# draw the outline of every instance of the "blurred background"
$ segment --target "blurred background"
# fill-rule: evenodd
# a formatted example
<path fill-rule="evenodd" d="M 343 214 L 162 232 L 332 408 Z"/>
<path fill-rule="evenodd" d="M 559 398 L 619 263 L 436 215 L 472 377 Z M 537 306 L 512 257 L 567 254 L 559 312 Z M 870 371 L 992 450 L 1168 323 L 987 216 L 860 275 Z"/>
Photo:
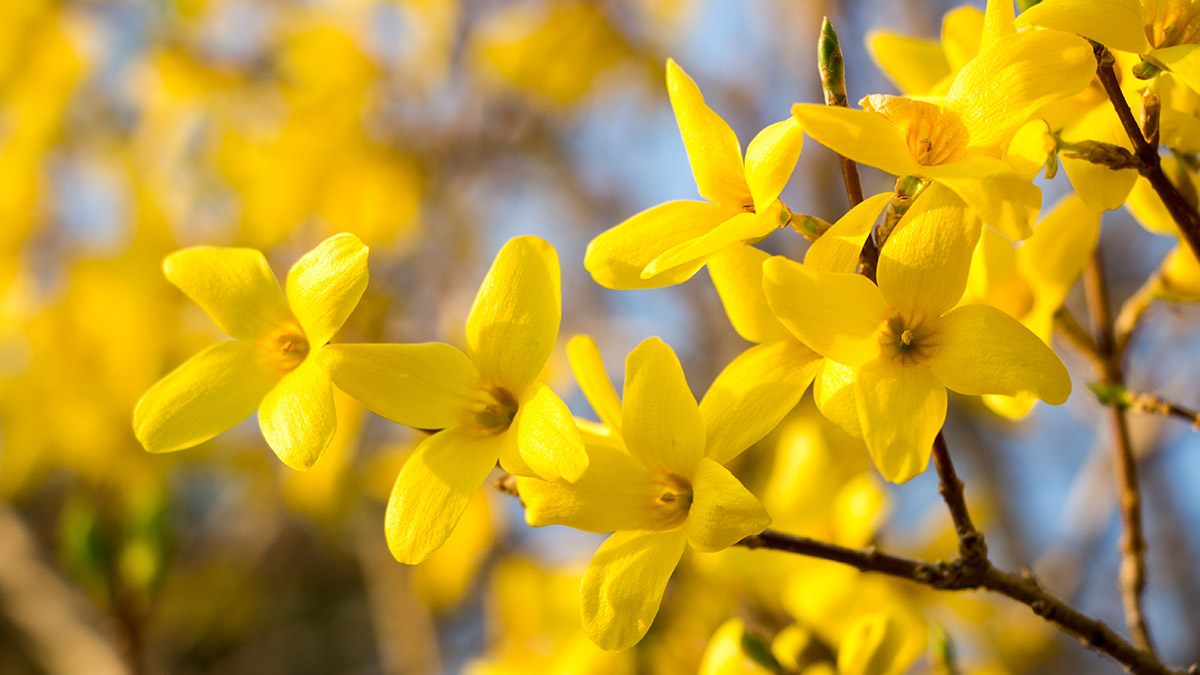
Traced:
<path fill-rule="evenodd" d="M 798 101 L 820 101 L 814 54 L 821 17 L 828 14 L 842 37 L 850 99 L 894 91 L 863 46 L 867 31 L 880 27 L 937 40 L 947 0 L 519 0 L 7 0 L 0 4 L 0 673 L 695 673 L 717 628 L 734 616 L 765 642 L 791 629 L 792 652 L 819 661 L 847 624 L 871 608 L 889 607 L 920 641 L 914 672 L 1120 673 L 1014 604 L 973 594 L 951 596 L 779 553 L 741 550 L 684 557 L 651 634 L 631 652 L 608 655 L 591 646 L 578 627 L 578 577 L 602 537 L 524 525 L 518 501 L 484 486 L 448 545 L 426 564 L 411 568 L 392 561 L 383 537 L 383 506 L 405 456 L 423 436 L 373 416 L 339 393 L 338 438 L 312 471 L 293 473 L 272 456 L 253 419 L 199 447 L 167 455 L 146 454 L 130 430 L 133 405 L 152 383 L 221 334 L 160 272 L 164 254 L 195 243 L 264 249 L 277 274 L 331 233 L 352 231 L 370 246 L 370 286 L 337 341 L 461 342 L 466 312 L 495 252 L 511 236 L 536 233 L 556 246 L 564 265 L 564 321 L 550 382 L 580 416 L 593 416 L 574 386 L 562 349 L 574 333 L 595 336 L 619 389 L 625 354 L 644 337 L 660 335 L 679 352 L 696 396 L 746 344 L 731 329 L 706 273 L 669 290 L 612 292 L 595 285 L 581 266 L 588 240 L 645 207 L 698 195 L 663 84 L 665 58 L 678 60 L 744 144 Z M 1034 568 L 1050 588 L 1121 631 L 1116 514 L 1105 413 L 1084 386 L 1092 372 L 1067 345 L 1055 344 L 1072 373 L 1076 391 L 1062 408 L 1039 407 L 1020 425 L 1005 422 L 970 399 L 953 399 L 946 435 L 999 565 Z M 953 537 L 931 474 L 894 487 L 880 481 L 860 444 L 823 422 L 809 400 L 733 468 L 768 505 L 778 529 L 931 558 L 953 554 Z M 1200 661 L 1200 442 L 1186 423 L 1134 415 L 1147 521 L 1149 624 L 1166 661 Z M 1157 303 L 1135 337 L 1128 368 L 1131 387 L 1198 406 L 1197 309 Z M 1117 302 L 1134 292 L 1175 242 L 1141 231 L 1123 211 L 1106 214 L 1102 239 Z M 783 199 L 793 210 L 834 221 L 847 207 L 836 156 L 810 141 Z M 799 257 L 808 242 L 786 229 L 761 246 Z M 886 176 L 864 169 L 868 194 L 891 188 Z M 1066 188 L 1045 183 L 1048 204 Z M 1078 288 L 1067 304 L 1084 315 Z"/>

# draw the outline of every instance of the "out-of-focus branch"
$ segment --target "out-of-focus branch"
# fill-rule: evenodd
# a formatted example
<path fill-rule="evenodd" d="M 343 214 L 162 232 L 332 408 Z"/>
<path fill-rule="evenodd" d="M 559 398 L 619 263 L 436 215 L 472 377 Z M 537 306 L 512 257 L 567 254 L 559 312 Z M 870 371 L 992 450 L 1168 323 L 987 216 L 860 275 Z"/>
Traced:
<path fill-rule="evenodd" d="M 1127 626 L 1134 641 L 1141 648 L 1153 654 L 1153 650 L 1142 607 L 1142 594 L 1146 581 L 1144 553 L 1145 548 L 1136 460 L 1128 427 L 1125 407 L 1114 401 L 1108 407 L 1114 436 L 1113 461 L 1123 527 L 1120 549 L 1122 558 L 1120 577 L 1123 602 Z M 1101 252 L 1098 247 L 1084 273 L 1086 296 L 1099 354 L 1103 357 L 1097 373 L 1105 385 L 1124 388 L 1124 377 L 1115 337 Z"/>

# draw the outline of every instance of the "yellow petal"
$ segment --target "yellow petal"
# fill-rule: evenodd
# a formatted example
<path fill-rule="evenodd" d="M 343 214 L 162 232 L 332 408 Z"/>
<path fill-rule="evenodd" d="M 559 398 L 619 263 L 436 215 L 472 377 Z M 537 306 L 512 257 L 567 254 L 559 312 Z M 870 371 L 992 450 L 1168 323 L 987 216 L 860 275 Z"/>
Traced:
<path fill-rule="evenodd" d="M 385 526 L 388 545 L 394 557 L 402 563 L 415 564 L 422 562 L 446 541 L 478 489 L 495 465 L 497 458 L 497 437 L 478 433 L 470 428 L 458 427 L 436 433 L 422 442 L 403 465 L 388 503 Z"/>
<path fill-rule="evenodd" d="M 762 264 L 770 255 L 752 246 L 731 246 L 710 258 L 708 264 L 711 278 L 732 325 L 739 335 L 748 341 L 758 343 L 780 338 L 789 334 L 787 329 L 776 319 L 769 306 L 763 288 Z"/>
<path fill-rule="evenodd" d="M 1045 219 L 1038 225 L 1033 234 L 1017 254 L 1018 264 L 1035 291 L 1040 305 L 1055 309 L 1061 305 L 1070 289 L 1081 274 L 1098 242 L 1101 218 L 1100 213 L 1086 205 L 1079 197 L 1071 196 L 1059 202 Z"/>
<path fill-rule="evenodd" d="M 457 348 L 441 343 L 409 344 L 338 344 L 326 345 L 318 351 L 318 357 L 328 370 L 335 385 L 375 413 L 400 424 L 420 429 L 436 430 L 462 424 L 476 400 L 480 375 L 469 358 Z"/>
<path fill-rule="evenodd" d="M 981 400 L 989 409 L 1008 420 L 1019 421 L 1029 414 L 1038 400 L 1034 397 L 1026 396 L 1014 397 L 995 395 L 982 395 Z"/>
<path fill-rule="evenodd" d="M 697 259 L 659 274 L 651 279 L 643 279 L 641 275 L 646 266 L 667 251 L 679 245 L 702 236 L 738 213 L 740 209 L 697 201 L 672 201 L 641 212 L 596 237 L 588 244 L 584 265 L 597 283 L 607 288 L 623 290 L 669 286 L 685 281 L 704 265 L 703 259 Z"/>
<path fill-rule="evenodd" d="M 869 197 L 851 209 L 813 243 L 806 254 L 803 264 L 818 270 L 832 272 L 854 272 L 857 268 L 861 251 L 880 214 L 895 195 L 889 192 Z"/>
<path fill-rule="evenodd" d="M 623 432 L 628 450 L 649 468 L 666 470 L 688 475 L 705 453 L 705 425 L 677 357 L 670 347 L 657 338 L 647 338 L 627 356 L 623 401 Z"/>
<path fill-rule="evenodd" d="M 931 94 L 937 85 L 951 73 L 944 51 L 939 43 L 887 31 L 870 31 L 867 35 L 867 44 L 874 60 L 889 79 L 895 84 L 902 94 L 907 96 Z"/>
<path fill-rule="evenodd" d="M 588 458 L 579 432 L 567 406 L 548 386 L 538 386 L 529 398 L 520 402 L 519 410 L 512 424 L 517 428 L 518 451 L 525 463 L 540 477 L 546 480 L 565 480 L 569 482 L 577 481 L 584 473 L 588 465 Z"/>
<path fill-rule="evenodd" d="M 1160 112 L 1160 144 L 1171 149 L 1187 153 L 1195 153 L 1200 152 L 1200 119 L 1180 111 L 1164 107 Z"/>
<path fill-rule="evenodd" d="M 821 357 L 791 337 L 749 348 L 722 370 L 700 403 L 700 409 L 707 431 L 707 456 L 720 464 L 725 464 L 770 432 L 796 405 L 814 376 Z"/>
<path fill-rule="evenodd" d="M 986 48 L 997 39 L 1012 34 L 1016 32 L 1013 23 L 1015 19 L 1014 3 L 1010 0 L 989 0 L 986 4 L 982 35 L 980 43 L 980 49 Z"/>
<path fill-rule="evenodd" d="M 910 663 L 896 662 L 905 643 L 900 624 L 892 619 L 886 612 L 875 612 L 860 616 L 849 624 L 838 647 L 837 662 L 839 675 L 886 675 L 905 671 Z"/>
<path fill-rule="evenodd" d="M 592 641 L 605 650 L 622 650 L 633 646 L 645 635 L 657 613 L 668 581 L 680 559 L 688 539 L 681 528 L 667 532 L 616 532 L 601 545 L 592 559 L 581 581 L 581 613 L 585 632 Z"/>
<path fill-rule="evenodd" d="M 268 444 L 285 464 L 296 470 L 305 470 L 312 466 L 332 440 L 336 429 L 336 421 L 331 380 L 316 358 L 308 358 L 299 366 L 283 377 L 279 382 L 263 399 L 259 409 L 259 422 L 262 433 Z"/>
<path fill-rule="evenodd" d="M 803 343 L 823 356 L 848 365 L 860 364 L 878 354 L 876 332 L 887 317 L 887 308 L 879 289 L 863 276 L 850 273 L 824 272 L 812 269 L 777 255 L 764 263 L 764 287 L 771 306 L 779 320 Z"/>
<path fill-rule="evenodd" d="M 1039 119 L 1034 119 L 1022 126 L 1014 135 L 1005 154 L 1005 159 L 1025 181 L 1033 181 L 1043 169 L 1050 154 L 1055 148 L 1056 142 L 1046 121 Z"/>
<path fill-rule="evenodd" d="M 739 244 L 745 240 L 758 239 L 771 233 L 781 225 L 771 213 L 742 212 L 721 223 L 713 229 L 696 238 L 679 244 L 666 251 L 648 264 L 642 273 L 642 277 L 647 279 L 678 267 L 689 269 L 698 262 L 704 261 L 707 257 L 732 245 Z"/>
<path fill-rule="evenodd" d="M 875 167 L 897 176 L 901 176 L 920 173 L 921 166 L 917 164 L 899 128 L 881 114 L 861 110 L 816 104 L 794 104 L 792 111 L 805 133 L 823 145 L 857 162 Z"/>
<path fill-rule="evenodd" d="M 1023 240 L 1030 235 L 1041 206 L 1042 197 L 1041 190 L 1019 174 L 1006 162 L 990 157 L 976 156 L 962 159 L 945 165 L 925 167 L 923 174 L 954 191 L 987 224 L 1014 240 Z"/>
<path fill-rule="evenodd" d="M 621 403 L 609 378 L 599 351 L 593 339 L 585 335 L 577 335 L 568 343 L 567 352 L 570 365 L 581 390 L 602 422 L 610 429 L 616 432 L 621 432 Z"/>
<path fill-rule="evenodd" d="M 866 363 L 857 370 L 855 386 L 858 414 L 867 448 L 875 465 L 886 480 L 895 483 L 902 483 L 923 472 L 928 464 L 933 442 L 945 419 L 947 404 L 946 388 L 930 368 L 921 365 L 905 366 L 884 357 Z"/>
<path fill-rule="evenodd" d="M 966 285 L 972 255 L 982 226 L 966 206 L 952 191 L 933 183 L 917 199 L 886 241 L 880 253 L 877 274 L 880 290 L 890 309 L 914 315 L 941 315 L 957 303 Z"/>
<path fill-rule="evenodd" d="M 1116 170 L 1085 160 L 1062 156 L 1060 159 L 1073 187 L 1086 204 L 1098 211 L 1117 209 L 1123 205 L 1138 176 L 1137 169 Z M 1129 139 L 1112 106 L 1097 106 L 1062 135 L 1071 141 L 1092 140 L 1114 144 L 1132 151 Z"/>
<path fill-rule="evenodd" d="M 970 132 L 970 146 L 974 148 L 1005 148 L 1013 134 L 1042 107 L 1052 102 L 1075 94 L 1087 87 L 1094 75 L 1096 64 L 1091 48 L 1084 40 L 1072 35 L 1051 31 L 1031 31 L 999 37 L 960 71 L 945 98 L 944 106 L 958 114 Z"/>
<path fill-rule="evenodd" d="M 259 337 L 291 319 L 286 299 L 264 256 L 260 251 L 244 248 L 194 247 L 173 253 L 164 260 L 163 267 L 166 278 L 202 307 L 222 331 L 234 338 L 251 339 Z"/>
<path fill-rule="evenodd" d="M 1022 12 L 1014 24 L 1018 28 L 1035 25 L 1081 35 L 1113 49 L 1129 52 L 1140 53 L 1147 51 L 1148 45 L 1143 29 L 1142 9 L 1139 0 L 1045 0 Z"/>
<path fill-rule="evenodd" d="M 951 72 L 957 72 L 979 54 L 984 24 L 984 13 L 973 7 L 959 7 L 947 13 L 943 18 L 941 33 L 941 43 Z"/>
<path fill-rule="evenodd" d="M 483 376 L 515 393 L 522 391 L 537 378 L 555 346 L 561 315 L 560 271 L 557 253 L 548 243 L 538 237 L 525 236 L 512 239 L 501 249 L 481 286 L 468 319 L 466 329 L 469 354 Z"/>
<path fill-rule="evenodd" d="M 813 382 L 814 401 L 823 416 L 856 438 L 862 438 L 863 434 L 858 416 L 856 399 L 854 395 L 854 385 L 855 373 L 851 368 L 825 358 Z"/>
<path fill-rule="evenodd" d="M 968 395 L 999 394 L 1011 396 L 1029 393 L 1055 406 L 1065 402 L 1071 390 L 1070 379 L 1066 369 L 1053 351 L 1028 329 L 1006 314 L 988 305 L 964 305 L 945 315 L 937 335 L 938 347 L 928 363 L 946 388 Z"/>
<path fill-rule="evenodd" d="M 653 484 L 650 472 L 632 456 L 616 448 L 601 445 L 589 447 L 590 464 L 584 476 L 576 483 L 553 482 L 523 477 L 517 479 L 518 491 L 526 510 L 526 520 L 531 526 L 562 525 L 589 532 L 606 533 L 622 530 L 660 530 L 678 526 L 678 520 L 671 511 L 664 510 L 658 499 L 663 492 Z"/>
<path fill-rule="evenodd" d="M 764 212 L 777 199 L 788 181 L 798 161 L 802 149 L 803 133 L 793 116 L 771 125 L 759 132 L 747 147 L 745 162 L 745 177 L 757 212 Z"/>
<path fill-rule="evenodd" d="M 168 452 L 196 445 L 234 426 L 252 414 L 270 389 L 278 382 L 278 376 L 257 367 L 254 343 L 231 341 L 215 344 L 194 356 L 160 380 L 143 395 L 134 410 L 133 425 L 136 436 L 149 452 Z"/>
<path fill-rule="evenodd" d="M 1200 46 L 1194 43 L 1152 50 L 1148 56 L 1162 64 L 1180 81 L 1194 92 L 1200 93 Z"/>
<path fill-rule="evenodd" d="M 727 123 L 707 106 L 697 85 L 672 59 L 667 60 L 666 80 L 669 96 L 689 158 L 700 194 L 711 202 L 735 205 L 751 204 L 740 147 L 736 136 Z"/>
<path fill-rule="evenodd" d="M 286 287 L 288 301 L 292 310 L 308 337 L 312 347 L 323 345 L 337 332 L 357 305 L 368 283 L 367 255 L 369 250 L 355 235 L 343 233 L 329 238 L 298 260 L 289 271 Z"/>
<path fill-rule="evenodd" d="M 688 541 L 694 549 L 705 552 L 718 551 L 733 545 L 746 536 L 759 533 L 770 525 L 771 519 L 757 498 L 752 494 L 721 464 L 706 458 L 700 462 L 692 478 L 693 500 L 685 525 Z"/>

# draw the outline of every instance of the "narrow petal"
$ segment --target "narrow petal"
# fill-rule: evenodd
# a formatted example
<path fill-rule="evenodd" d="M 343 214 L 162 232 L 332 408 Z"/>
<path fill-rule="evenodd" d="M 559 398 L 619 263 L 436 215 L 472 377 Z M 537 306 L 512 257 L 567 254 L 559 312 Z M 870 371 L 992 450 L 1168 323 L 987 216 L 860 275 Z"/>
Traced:
<path fill-rule="evenodd" d="M 964 203 L 952 191 L 935 183 L 929 186 L 918 198 L 887 239 L 880 253 L 877 274 L 880 290 L 890 309 L 917 315 L 940 315 L 955 305 L 965 289 L 972 255 L 982 226 Z"/>
<path fill-rule="evenodd" d="M 746 536 L 759 533 L 770 525 L 771 519 L 758 499 L 721 464 L 706 458 L 699 464 L 693 477 L 693 500 L 685 526 L 689 543 L 694 549 L 704 552 L 718 551 L 733 545 Z"/>
<path fill-rule="evenodd" d="M 1101 218 L 1101 214 L 1088 206 L 1078 197 L 1068 197 L 1055 206 L 1051 212 L 1037 227 L 1034 233 L 1017 254 L 1018 264 L 1034 288 L 1040 303 L 1057 309 L 1082 272 L 1098 242 Z"/>
<path fill-rule="evenodd" d="M 581 613 L 584 629 L 590 639 L 603 649 L 616 651 L 632 647 L 646 634 L 657 613 L 669 578 L 678 564 L 687 542 L 686 534 L 681 528 L 667 532 L 616 532 L 602 544 L 592 559 L 581 581 Z"/>
<path fill-rule="evenodd" d="M 700 194 L 711 202 L 735 205 L 751 204 L 739 142 L 729 125 L 707 105 L 697 85 L 673 60 L 668 59 L 666 80 L 670 99 L 690 161 Z"/>
<path fill-rule="evenodd" d="M 1034 119 L 1019 128 L 1012 138 L 1005 154 L 1004 158 L 1024 180 L 1032 182 L 1044 168 L 1051 152 L 1055 149 L 1056 141 L 1046 121 L 1041 119 Z"/>
<path fill-rule="evenodd" d="M 941 43 L 951 72 L 957 72 L 979 54 L 984 26 L 984 13 L 973 7 L 959 7 L 947 13 L 943 18 L 941 30 Z"/>
<path fill-rule="evenodd" d="M 875 167 L 897 176 L 920 174 L 921 166 L 917 164 L 899 128 L 882 115 L 868 111 L 816 104 L 795 104 L 792 109 L 793 115 L 799 122 L 805 133 L 823 145 L 857 162 Z"/>
<path fill-rule="evenodd" d="M 134 410 L 133 425 L 136 436 L 149 452 L 167 452 L 194 446 L 234 426 L 251 415 L 278 380 L 278 376 L 259 368 L 256 362 L 255 346 L 249 342 L 230 341 L 215 344 L 189 359 L 151 387 L 142 397 Z"/>
<path fill-rule="evenodd" d="M 856 438 L 862 438 L 863 434 L 858 417 L 856 398 L 854 394 L 855 370 L 833 361 L 824 359 L 813 383 L 814 401 L 823 416 Z"/>
<path fill-rule="evenodd" d="M 989 0 L 986 4 L 983 28 L 983 33 L 980 43 L 980 50 L 986 48 L 998 39 L 1016 32 L 1013 25 L 1016 15 L 1013 2 L 1009 0 Z"/>
<path fill-rule="evenodd" d="M 521 402 L 518 413 L 512 424 L 517 428 L 518 450 L 523 460 L 538 476 L 546 480 L 564 480 L 575 483 L 588 467 L 588 459 L 582 439 L 571 414 L 565 403 L 547 386 L 538 386 L 531 397 Z"/>
<path fill-rule="evenodd" d="M 745 177 L 757 212 L 764 212 L 778 198 L 795 168 L 802 149 L 803 133 L 793 116 L 773 124 L 759 132 L 747 147 L 745 162 Z"/>
<path fill-rule="evenodd" d="M 202 307 L 224 333 L 239 339 L 251 339 L 259 337 L 291 319 L 286 299 L 274 275 L 261 251 L 245 248 L 193 247 L 173 253 L 164 260 L 163 268 L 166 278 Z"/>
<path fill-rule="evenodd" d="M 562 525 L 589 532 L 606 533 L 622 530 L 660 530 L 678 525 L 662 507 L 658 499 L 662 492 L 653 483 L 650 472 L 633 457 L 617 448 L 601 445 L 588 447 L 590 462 L 588 470 L 580 480 L 574 483 L 544 481 L 536 478 L 517 478 L 518 491 L 526 510 L 526 520 L 531 526 Z"/>
<path fill-rule="evenodd" d="M 912 96 L 932 94 L 939 83 L 950 75 L 951 71 L 940 43 L 886 31 L 870 31 L 867 35 L 867 45 L 875 62 L 885 74 L 897 87 L 903 95 Z"/>
<path fill-rule="evenodd" d="M 581 390 L 602 422 L 610 429 L 619 433 L 621 428 L 621 404 L 605 368 L 602 358 L 594 340 L 590 336 L 577 335 L 568 344 L 567 351 L 569 363 Z"/>
<path fill-rule="evenodd" d="M 862 249 L 880 214 L 895 195 L 889 192 L 872 196 L 852 208 L 813 243 L 806 254 L 804 261 L 805 265 L 821 271 L 850 273 L 856 271 Z"/>
<path fill-rule="evenodd" d="M 887 358 L 880 358 L 865 364 L 858 370 L 855 383 L 855 393 L 863 437 L 873 461 L 883 477 L 892 483 L 903 483 L 924 471 L 928 463 L 933 442 L 945 419 L 947 404 L 946 388 L 929 367 L 900 365 Z"/>
<path fill-rule="evenodd" d="M 267 443 L 284 463 L 295 470 L 305 470 L 312 466 L 332 440 L 336 429 L 336 419 L 331 382 L 328 374 L 315 358 L 308 358 L 299 366 L 286 375 L 264 397 L 259 409 L 259 424 Z"/>
<path fill-rule="evenodd" d="M 475 403 L 480 382 L 479 373 L 468 357 L 456 347 L 440 343 L 410 344 L 338 344 L 326 345 L 318 350 L 318 357 L 339 389 L 353 397 L 374 413 L 398 423 L 415 428 L 433 430 L 461 425 Z"/>
<path fill-rule="evenodd" d="M 647 338 L 627 356 L 623 401 L 623 432 L 628 450 L 649 468 L 688 474 L 705 454 L 705 425 L 698 406 L 688 386 L 681 366 L 673 350 L 658 338 Z"/>
<path fill-rule="evenodd" d="M 1035 25 L 1081 35 L 1116 50 L 1138 53 L 1146 52 L 1148 46 L 1144 32 L 1140 0 L 1044 0 L 1036 5 L 1022 12 L 1014 24 L 1018 28 Z"/>
<path fill-rule="evenodd" d="M 954 191 L 987 224 L 1014 240 L 1023 240 L 1030 235 L 1041 206 L 1042 191 L 1005 162 L 991 157 L 976 156 L 962 159 L 945 165 L 926 167 L 924 174 Z"/>
<path fill-rule="evenodd" d="M 929 361 L 930 366 L 947 388 L 967 395 L 996 394 L 1011 396 L 1026 394 L 1038 397 L 1052 405 L 1059 405 L 1065 402 L 1071 390 L 1070 376 L 1060 359 L 1033 333 L 1007 314 L 987 305 L 964 305 L 945 315 L 938 333 L 938 348 Z"/>
<path fill-rule="evenodd" d="M 707 431 L 707 456 L 720 464 L 725 464 L 770 432 L 795 407 L 810 383 L 822 359 L 818 354 L 789 336 L 785 339 L 753 347 L 745 351 L 721 371 L 700 403 L 700 409 Z"/>
<path fill-rule="evenodd" d="M 421 443 L 404 464 L 388 502 L 385 525 L 387 542 L 394 557 L 402 563 L 416 564 L 425 560 L 446 541 L 474 495 L 496 464 L 497 456 L 497 437 L 479 434 L 465 427 L 457 427 L 434 434 Z"/>
<path fill-rule="evenodd" d="M 771 256 L 759 249 L 749 246 L 731 246 L 709 259 L 708 265 L 711 278 L 732 325 L 739 335 L 748 341 L 758 343 L 781 338 L 789 334 L 788 330 L 776 319 L 769 306 L 763 287 L 762 263 Z"/>
<path fill-rule="evenodd" d="M 467 322 L 466 329 L 469 352 L 476 366 L 485 377 L 513 392 L 521 392 L 537 378 L 555 346 L 561 317 L 561 296 L 559 263 L 556 251 L 542 239 L 531 236 L 513 238 L 501 249 L 480 288 Z"/>
<path fill-rule="evenodd" d="M 779 227 L 780 223 L 769 212 L 765 213 L 742 212 L 723 222 L 713 229 L 696 238 L 679 244 L 666 251 L 648 264 L 642 273 L 642 278 L 651 278 L 666 271 L 679 267 L 687 268 L 730 246 L 747 240 L 758 239 L 769 234 Z"/>
<path fill-rule="evenodd" d="M 584 265 L 598 284 L 607 288 L 622 290 L 670 286 L 688 280 L 705 262 L 701 259 L 692 260 L 690 264 L 678 266 L 645 280 L 641 275 L 646 266 L 667 251 L 679 245 L 702 236 L 738 213 L 740 209 L 697 201 L 672 201 L 641 212 L 596 237 L 588 244 Z"/>
<path fill-rule="evenodd" d="M 879 348 L 875 336 L 888 311 L 879 289 L 863 276 L 850 273 L 821 272 L 777 255 L 764 263 L 764 286 L 769 303 L 779 320 L 803 343 L 823 356 L 848 365 L 857 365 L 877 355 Z"/>
<path fill-rule="evenodd" d="M 288 302 L 314 348 L 327 343 L 341 327 L 357 305 L 368 283 L 368 271 L 367 264 L 368 248 L 353 234 L 342 233 L 329 238 L 299 259 L 289 271 L 286 287 Z"/>
<path fill-rule="evenodd" d="M 1148 56 L 1162 64 L 1193 92 L 1200 93 L 1200 46 L 1194 43 L 1152 50 Z"/>
<path fill-rule="evenodd" d="M 958 114 L 969 130 L 971 148 L 1004 148 L 1014 133 L 1039 109 L 1054 101 L 1074 95 L 1087 87 L 1094 75 L 1096 66 L 1091 47 L 1084 40 L 1069 34 L 1052 31 L 1030 31 L 999 37 L 960 71 L 945 98 L 944 107 Z"/>

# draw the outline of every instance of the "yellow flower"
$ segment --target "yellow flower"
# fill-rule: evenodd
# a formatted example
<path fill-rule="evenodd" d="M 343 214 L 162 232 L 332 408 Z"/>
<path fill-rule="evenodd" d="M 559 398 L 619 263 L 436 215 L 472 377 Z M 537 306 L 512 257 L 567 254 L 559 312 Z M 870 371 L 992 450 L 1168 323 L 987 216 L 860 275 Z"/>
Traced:
<path fill-rule="evenodd" d="M 1049 347 L 1054 325 L 1054 316 L 1089 259 L 1098 241 L 1100 226 L 1100 213 L 1087 206 L 1079 197 L 1073 196 L 1060 202 L 1035 229 L 1033 235 L 1019 247 L 992 230 L 984 228 L 974 255 L 963 303 L 985 303 L 998 308 L 1019 321 Z M 985 395 L 982 400 L 992 410 L 1011 419 L 1019 419 L 1030 411 L 1035 398 Z"/>
<path fill-rule="evenodd" d="M 1191 0 L 1044 0 L 1021 14 L 1015 25 L 1019 27 L 1035 25 L 1081 35 L 1115 50 L 1144 55 L 1144 59 L 1165 70 L 1170 71 L 1194 91 L 1200 91 L 1200 6 Z"/>
<path fill-rule="evenodd" d="M 479 291 L 466 325 L 467 354 L 448 344 L 337 344 L 322 351 L 334 382 L 370 410 L 402 425 L 439 431 L 422 442 L 402 468 L 388 503 L 386 530 L 390 550 L 398 561 L 416 565 L 444 544 L 481 483 L 498 462 L 511 474 L 577 481 L 588 466 L 588 458 L 570 412 L 559 396 L 537 380 L 556 343 L 562 309 L 558 255 L 546 241 L 527 235 L 509 241 L 498 254 Z"/>
<path fill-rule="evenodd" d="M 627 358 L 623 405 L 619 409 L 619 440 L 590 445 L 591 466 L 582 479 L 573 485 L 518 478 L 518 489 L 525 504 L 527 521 L 534 526 L 560 524 L 591 532 L 613 532 L 595 554 L 582 580 L 582 618 L 587 635 L 603 649 L 620 650 L 640 641 L 657 613 L 665 587 L 687 544 L 699 551 L 711 552 L 727 548 L 748 535 L 762 531 L 771 521 L 759 502 L 723 465 L 744 448 L 713 442 L 715 425 L 741 419 L 751 425 L 760 425 L 748 409 L 740 408 L 740 415 L 719 420 L 707 419 L 689 390 L 681 367 L 672 349 L 657 338 L 649 338 L 633 350 Z M 604 376 L 602 382 L 589 382 L 583 390 L 602 394 L 597 408 L 607 419 L 613 419 L 615 394 Z M 600 360 L 589 359 L 591 374 Z"/>
<path fill-rule="evenodd" d="M 1002 158 L 1015 133 L 1044 105 L 1084 90 L 1094 74 L 1094 61 L 1089 45 L 1076 37 L 1052 32 L 1040 31 L 999 36 L 959 71 L 942 102 L 883 95 L 868 96 L 860 102 L 864 110 L 798 103 L 792 112 L 810 137 L 849 158 L 899 176 L 913 175 L 928 178 L 949 187 L 985 221 L 1014 240 L 1028 237 L 1041 204 L 1041 191 Z"/>
<path fill-rule="evenodd" d="M 1055 354 L 1019 322 L 991 306 L 971 305 L 955 308 L 966 284 L 971 252 L 979 235 L 979 223 L 952 192 L 934 183 L 924 193 L 893 232 L 880 254 L 877 287 L 861 275 L 821 271 L 777 256 L 764 263 L 765 291 L 775 315 L 803 342 L 828 359 L 851 369 L 857 416 L 869 452 L 884 478 L 900 483 L 925 470 L 932 443 L 946 416 L 947 388 L 967 395 L 1029 393 L 1055 405 L 1063 403 L 1071 390 L 1068 373 Z"/>
<path fill-rule="evenodd" d="M 138 438 L 150 452 L 173 451 L 196 445 L 230 428 L 258 410 L 260 428 L 268 444 L 288 466 L 302 471 L 312 465 L 332 440 L 337 425 L 330 377 L 316 358 L 356 306 L 367 284 L 367 247 L 353 234 L 338 234 L 303 256 L 289 271 L 284 293 L 260 250 L 240 248 L 195 247 L 176 252 L 164 260 L 165 277 L 201 306 L 225 333 L 236 340 L 214 344 L 173 371 L 148 390 L 135 407 L 133 425 Z"/>
<path fill-rule="evenodd" d="M 667 60 L 667 82 L 670 98 L 700 193 L 707 201 L 671 201 L 641 212 L 595 238 L 588 246 L 584 264 L 597 283 L 612 289 L 654 288 L 682 283 L 696 273 L 710 255 L 745 240 L 760 239 L 788 222 L 792 213 L 777 199 L 794 169 L 801 149 L 803 136 L 793 117 L 774 124 L 761 131 L 747 148 L 744 163 L 738 139 L 728 124 L 706 105 L 697 84 L 673 61 Z"/>

